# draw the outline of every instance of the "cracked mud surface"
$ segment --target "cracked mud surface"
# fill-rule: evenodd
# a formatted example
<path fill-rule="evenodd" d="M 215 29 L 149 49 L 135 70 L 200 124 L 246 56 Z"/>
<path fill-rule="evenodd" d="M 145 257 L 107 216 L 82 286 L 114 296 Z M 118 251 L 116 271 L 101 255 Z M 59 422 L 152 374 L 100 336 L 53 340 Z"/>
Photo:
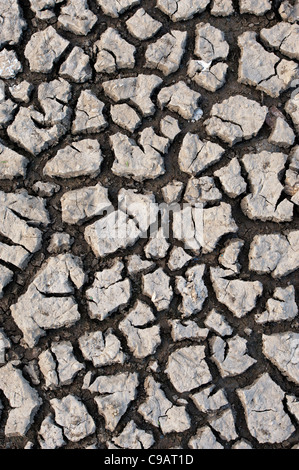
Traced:
<path fill-rule="evenodd" d="M 60 448 L 157 449 L 299 449 L 299 333 L 298 310 L 299 226 L 299 148 L 298 37 L 299 1 L 237 0 L 8 0 L 0 2 L 0 449 Z M 178 210 L 171 215 L 169 232 L 164 234 L 156 204 L 177 204 Z M 202 226 L 197 225 L 196 204 L 202 206 Z M 187 232 L 181 233 L 180 218 L 189 223 Z M 155 235 L 149 237 L 149 228 L 157 224 Z"/>

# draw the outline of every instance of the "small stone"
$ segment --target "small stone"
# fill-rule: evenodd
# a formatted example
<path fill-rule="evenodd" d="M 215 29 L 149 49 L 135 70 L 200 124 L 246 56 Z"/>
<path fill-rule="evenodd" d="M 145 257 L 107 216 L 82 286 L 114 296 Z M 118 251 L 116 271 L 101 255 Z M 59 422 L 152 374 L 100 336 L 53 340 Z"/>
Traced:
<path fill-rule="evenodd" d="M 273 297 L 268 300 L 266 304 L 266 311 L 260 314 L 255 314 L 255 322 L 260 323 L 276 322 L 280 321 L 289 320 L 295 318 L 298 312 L 298 308 L 295 299 L 295 290 L 293 284 L 285 288 L 277 287 L 273 293 Z"/>
<path fill-rule="evenodd" d="M 212 379 L 208 366 L 205 360 L 205 346 L 190 346 L 175 350 L 174 352 L 170 354 L 165 371 L 173 385 L 179 393 L 189 391 L 211 381 Z"/>
<path fill-rule="evenodd" d="M 179 81 L 173 85 L 166 87 L 162 88 L 158 95 L 158 103 L 161 109 L 163 109 L 166 107 L 171 111 L 176 112 L 182 117 L 187 120 L 192 120 L 196 114 L 199 109 L 197 103 L 200 97 L 201 97 L 200 93 L 194 91 L 186 85 L 184 81 Z"/>
<path fill-rule="evenodd" d="M 133 132 L 139 127 L 141 123 L 141 119 L 133 108 L 128 105 L 124 103 L 125 104 L 118 104 L 111 107 L 111 117 L 114 123 L 123 128 L 131 132 Z"/>
<path fill-rule="evenodd" d="M 126 21 L 126 25 L 131 35 L 136 38 L 140 40 L 144 40 L 149 39 L 155 35 L 162 27 L 162 23 L 158 21 L 153 18 L 142 8 L 141 8 L 136 11 L 136 13 Z"/>
<path fill-rule="evenodd" d="M 161 389 L 161 385 L 154 380 L 150 375 L 145 380 L 144 385 L 147 395 L 146 400 L 139 406 L 138 411 L 146 421 L 161 429 L 162 433 L 165 434 L 172 432 L 183 432 L 190 428 L 191 422 L 185 406 L 177 406 L 167 399 L 164 393 Z"/>
<path fill-rule="evenodd" d="M 96 318 L 102 321 L 120 308 L 124 306 L 128 303 L 131 296 L 131 285 L 129 279 L 122 280 L 122 276 L 121 273 L 124 267 L 123 263 L 116 261 L 112 267 L 104 270 L 95 274 L 95 279 L 92 286 L 86 291 L 86 295 L 88 303 L 89 316 L 92 318 Z"/>
<path fill-rule="evenodd" d="M 155 320 L 152 310 L 144 303 L 138 300 L 133 308 L 119 324 L 119 329 L 126 337 L 128 346 L 134 356 L 138 358 L 144 358 L 155 353 L 157 348 L 161 342 L 160 331 L 160 327 L 156 325 L 146 327 L 147 325 Z"/>
<path fill-rule="evenodd" d="M 220 30 L 216 28 L 208 23 L 198 23 L 196 26 L 195 48 L 194 52 L 196 56 L 200 57 L 203 61 L 207 62 L 211 62 L 217 59 L 223 59 L 227 58 L 229 51 L 229 46 L 227 42 L 224 37 L 224 33 Z"/>
<path fill-rule="evenodd" d="M 158 268 L 157 270 L 152 273 L 142 275 L 143 283 L 143 293 L 151 298 L 151 299 L 158 311 L 164 310 L 168 308 L 171 301 L 173 297 L 173 290 L 170 284 L 170 279 L 168 275 L 164 272 L 162 268 Z"/>
<path fill-rule="evenodd" d="M 164 201 L 169 205 L 176 202 L 179 202 L 184 188 L 184 184 L 180 181 L 172 180 L 172 181 L 162 188 L 161 189 Z"/>
<path fill-rule="evenodd" d="M 174 246 L 171 251 L 170 254 L 168 262 L 168 266 L 171 271 L 174 271 L 182 269 L 192 258 L 191 256 L 186 253 L 184 249 L 180 247 Z"/>
<path fill-rule="evenodd" d="M 104 103 L 97 98 L 90 90 L 82 90 L 79 97 L 76 107 L 75 112 L 75 118 L 72 125 L 72 134 L 89 133 L 96 133 L 101 131 L 106 128 L 108 124 L 103 114 Z"/>
<path fill-rule="evenodd" d="M 226 320 L 224 316 L 216 311 L 215 309 L 212 309 L 207 316 L 206 319 L 204 323 L 207 328 L 209 328 L 220 335 L 221 336 L 229 336 L 233 333 L 233 329 Z"/>
<path fill-rule="evenodd" d="M 77 442 L 95 432 L 96 428 L 94 421 L 88 412 L 82 401 L 77 397 L 70 394 L 61 399 L 51 399 L 50 403 L 54 410 L 55 414 L 55 421 L 58 425 L 63 427 L 64 435 L 72 442 Z"/>
<path fill-rule="evenodd" d="M 58 150 L 57 154 L 50 160 L 46 164 L 42 173 L 46 176 L 65 178 L 72 178 L 84 175 L 85 176 L 96 177 L 100 172 L 103 158 L 100 146 L 97 140 L 85 139 L 80 141 L 74 142 L 62 149 Z"/>
<path fill-rule="evenodd" d="M 65 30 L 77 35 L 86 36 L 93 28 L 97 21 L 97 17 L 88 7 L 87 0 L 68 0 L 67 4 L 61 8 L 59 17 L 58 18 L 58 26 Z"/>
<path fill-rule="evenodd" d="M 53 253 L 57 254 L 63 252 L 69 251 L 74 240 L 72 239 L 71 238 L 69 234 L 65 233 L 61 233 L 57 232 L 52 235 L 49 246 L 48 246 L 47 250 L 49 253 Z"/>
<path fill-rule="evenodd" d="M 89 57 L 79 46 L 75 46 L 66 60 L 61 66 L 59 70 L 59 75 L 66 78 L 71 81 L 78 83 L 83 83 L 90 80 L 92 77 L 92 69 L 90 63 Z"/>
<path fill-rule="evenodd" d="M 65 50 L 69 44 L 69 41 L 61 37 L 52 26 L 50 26 L 44 30 L 34 33 L 31 37 L 25 48 L 24 54 L 30 65 L 30 70 L 33 72 L 50 73 L 54 64 L 59 58 Z"/>
<path fill-rule="evenodd" d="M 205 123 L 207 133 L 211 136 L 216 136 L 231 146 L 244 139 L 247 140 L 254 136 L 256 136 L 263 125 L 267 114 L 267 106 L 262 106 L 257 102 L 240 95 L 235 95 L 221 102 L 213 105 L 211 111 L 211 117 Z"/>
<path fill-rule="evenodd" d="M 103 187 L 99 182 L 96 186 L 85 187 L 66 192 L 61 198 L 62 220 L 69 224 L 76 224 L 80 225 L 89 219 L 95 216 L 103 215 L 105 211 L 112 210 L 113 207 L 108 197 L 108 189 Z"/>
<path fill-rule="evenodd" d="M 230 280 L 225 278 L 231 276 L 235 273 L 230 270 L 225 270 L 218 267 L 216 268 L 210 267 L 210 273 L 213 286 L 218 301 L 224 304 L 237 318 L 241 318 L 251 311 L 255 307 L 257 298 L 262 295 L 263 289 L 263 285 L 258 281 L 244 281 L 240 279 L 234 279 Z"/>
<path fill-rule="evenodd" d="M 135 67 L 135 60 L 134 56 L 136 51 L 135 47 L 122 38 L 118 32 L 118 31 L 110 27 L 102 35 L 99 41 L 95 43 L 94 47 L 97 52 L 97 59 L 94 67 L 97 73 L 113 73 L 120 69 L 126 68 L 131 69 Z"/>
<path fill-rule="evenodd" d="M 247 341 L 243 338 L 237 335 L 233 337 L 225 340 L 215 335 L 210 341 L 212 353 L 211 359 L 215 362 L 219 370 L 221 377 L 232 377 L 243 373 L 257 361 L 247 354 Z"/>
<path fill-rule="evenodd" d="M 78 338 L 79 346 L 85 359 L 92 362 L 95 367 L 100 367 L 118 363 L 123 364 L 127 356 L 123 352 L 119 339 L 113 334 L 111 329 L 107 329 L 103 336 L 101 331 L 88 332 Z"/>
<path fill-rule="evenodd" d="M 191 175 L 196 176 L 201 172 L 221 159 L 225 151 L 221 146 L 209 141 L 201 141 L 197 134 L 193 134 L 188 132 L 185 136 L 182 143 L 178 158 L 179 167 L 182 171 Z"/>
<path fill-rule="evenodd" d="M 171 32 L 166 34 L 153 43 L 148 46 L 145 53 L 146 67 L 160 70 L 166 76 L 177 71 L 179 69 L 182 57 L 184 53 L 187 39 L 187 32 L 176 30 L 172 30 Z"/>
<path fill-rule="evenodd" d="M 22 65 L 20 61 L 19 61 L 15 52 L 11 50 L 3 49 L 0 53 L 0 78 L 5 79 L 10 79 L 15 78 L 15 77 L 18 73 L 22 71 Z"/>
<path fill-rule="evenodd" d="M 266 443 L 271 444 L 276 443 L 280 443 L 289 438 L 295 429 L 287 413 L 285 414 L 283 402 L 285 395 L 283 391 L 270 377 L 268 373 L 264 373 L 251 385 L 245 388 L 236 390 L 245 411 L 245 416 L 248 428 L 252 436 L 260 443 Z"/>
<path fill-rule="evenodd" d="M 33 90 L 34 86 L 32 84 L 25 80 L 24 80 L 19 83 L 8 88 L 11 94 L 16 101 L 25 103 L 29 103 L 31 94 Z"/>
<path fill-rule="evenodd" d="M 228 196 L 232 198 L 236 198 L 245 192 L 247 185 L 244 179 L 241 174 L 241 167 L 238 158 L 234 157 L 229 164 L 225 166 L 214 172 L 214 176 L 218 177 L 221 183 L 223 189 Z"/>

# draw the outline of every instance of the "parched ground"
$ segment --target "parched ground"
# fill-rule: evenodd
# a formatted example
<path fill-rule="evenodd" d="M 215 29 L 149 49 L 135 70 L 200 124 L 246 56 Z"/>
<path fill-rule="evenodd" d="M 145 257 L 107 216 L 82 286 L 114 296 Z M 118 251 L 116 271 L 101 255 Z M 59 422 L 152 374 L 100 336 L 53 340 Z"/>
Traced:
<path fill-rule="evenodd" d="M 299 1 L 231 0 L 0 0 L 0 448 L 197 449 L 299 449 L 299 330 L 298 313 L 299 215 L 299 71 Z M 174 207 L 166 226 L 157 204 Z"/>

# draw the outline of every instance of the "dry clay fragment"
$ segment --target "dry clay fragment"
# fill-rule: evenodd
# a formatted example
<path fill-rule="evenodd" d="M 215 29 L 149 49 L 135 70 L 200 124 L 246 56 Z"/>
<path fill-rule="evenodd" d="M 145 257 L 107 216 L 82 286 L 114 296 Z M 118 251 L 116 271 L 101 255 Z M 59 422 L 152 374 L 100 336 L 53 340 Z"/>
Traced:
<path fill-rule="evenodd" d="M 285 288 L 277 287 L 273 293 L 273 297 L 268 300 L 266 304 L 266 311 L 260 314 L 256 314 L 255 319 L 256 323 L 265 323 L 275 321 L 273 322 L 288 320 L 295 318 L 298 312 L 298 308 L 295 299 L 295 290 L 293 285 L 289 285 L 289 286 Z"/>
<path fill-rule="evenodd" d="M 189 179 L 187 184 L 186 189 L 184 196 L 184 200 L 188 202 L 192 205 L 201 204 L 203 208 L 208 204 L 210 205 L 219 202 L 222 198 L 222 194 L 215 185 L 214 177 L 204 176 L 197 179 L 193 177 Z"/>
<path fill-rule="evenodd" d="M 299 383 L 299 334 L 292 332 L 287 332 L 283 333 L 280 333 L 269 335 L 264 334 L 262 338 L 263 342 L 263 353 L 281 372 L 284 375 L 290 380 L 298 385 Z"/>
<path fill-rule="evenodd" d="M 3 290 L 12 280 L 14 275 L 13 271 L 12 271 L 6 267 L 0 264 L 0 299 L 3 297 L 4 293 L 3 294 Z"/>
<path fill-rule="evenodd" d="M 86 139 L 73 143 L 58 151 L 54 158 L 48 161 L 45 166 L 43 172 L 45 176 L 65 178 L 72 178 L 80 176 L 86 176 L 95 177 L 101 172 L 101 165 L 103 158 L 100 146 L 97 140 L 87 139 Z"/>
<path fill-rule="evenodd" d="M 128 346 L 136 358 L 143 358 L 155 353 L 156 349 L 161 342 L 160 333 L 160 328 L 158 325 L 148 326 L 147 325 L 155 320 L 152 310 L 144 303 L 138 300 L 134 307 L 119 324 L 119 328 L 126 337 Z"/>
<path fill-rule="evenodd" d="M 205 271 L 205 265 L 204 264 L 200 265 L 197 265 L 187 270 L 185 275 L 186 279 L 181 276 L 176 276 L 176 287 L 177 291 L 181 294 L 182 298 L 182 302 L 178 309 L 182 313 L 182 317 L 189 317 L 194 314 L 199 312 L 202 308 L 205 301 L 208 295 L 207 289 L 203 280 L 203 276 Z"/>
<path fill-rule="evenodd" d="M 235 424 L 234 414 L 231 409 L 227 409 L 222 412 L 220 416 L 215 416 L 209 419 L 209 423 L 212 428 L 218 433 L 223 440 L 230 441 L 237 439 L 239 437 L 236 431 Z"/>
<path fill-rule="evenodd" d="M 264 28 L 261 30 L 260 35 L 265 44 L 273 47 L 278 50 L 285 55 L 291 58 L 298 59 L 299 57 L 299 50 L 297 38 L 299 32 L 299 28 L 298 24 L 290 24 L 286 22 L 280 22 L 268 29 Z"/>
<path fill-rule="evenodd" d="M 249 269 L 261 273 L 271 273 L 272 277 L 279 278 L 287 275 L 296 270 L 299 266 L 299 231 L 292 231 L 285 235 L 276 233 L 272 234 L 258 235 L 254 237 L 250 247 L 249 256 Z"/>
<path fill-rule="evenodd" d="M 88 374 L 85 378 L 85 384 L 83 387 L 95 394 L 94 399 L 97 405 L 99 414 L 100 414 L 104 417 L 106 428 L 110 431 L 114 431 L 119 421 L 127 409 L 130 402 L 136 398 L 136 390 L 139 382 L 137 373 L 124 372 L 114 375 L 99 376 L 90 384 L 91 377 Z"/>
<path fill-rule="evenodd" d="M 155 75 L 149 75 L 139 74 L 138 77 L 130 77 L 103 82 L 102 84 L 105 94 L 114 101 L 117 102 L 125 100 L 128 100 L 137 106 L 145 118 L 155 113 L 155 108 L 154 104 L 150 98 L 153 92 L 163 81 L 161 78 Z"/>
<path fill-rule="evenodd" d="M 214 172 L 214 176 L 218 177 L 225 192 L 230 198 L 235 198 L 245 192 L 247 185 L 244 179 L 241 174 L 241 167 L 238 158 L 234 157 L 229 164 L 225 166 Z"/>
<path fill-rule="evenodd" d="M 38 90 L 38 99 L 44 112 L 44 121 L 40 124 L 60 125 L 69 126 L 69 123 L 71 114 L 71 110 L 68 104 L 71 97 L 71 86 L 65 79 L 60 78 L 49 82 L 44 82 L 39 85 Z"/>
<path fill-rule="evenodd" d="M 5 79 L 10 79 L 15 78 L 15 77 L 18 73 L 22 71 L 22 65 L 18 59 L 16 53 L 13 51 L 5 49 L 3 49 L 0 53 L 0 78 Z"/>
<path fill-rule="evenodd" d="M 211 67 L 211 62 L 205 62 L 202 60 L 190 60 L 188 66 L 187 74 L 196 84 L 204 88 L 209 91 L 214 92 L 220 88 L 224 85 L 228 68 L 227 63 L 219 62 L 212 66 Z"/>
<path fill-rule="evenodd" d="M 71 81 L 78 83 L 84 83 L 92 78 L 92 69 L 90 63 L 89 57 L 79 46 L 75 46 L 66 60 L 61 66 L 59 70 L 59 75 L 66 78 Z"/>
<path fill-rule="evenodd" d="M 1 2 L 0 9 L 1 26 L 0 31 L 0 46 L 7 45 L 15 45 L 19 43 L 23 31 L 27 26 L 26 22 L 23 18 L 22 11 L 19 5 L 18 0 L 8 0 L 4 2 Z"/>
<path fill-rule="evenodd" d="M 212 5 L 211 14 L 214 16 L 220 16 L 226 17 L 224 16 L 229 16 L 234 13 L 234 9 L 233 5 L 232 0 L 214 0 L 212 1 Z"/>
<path fill-rule="evenodd" d="M 133 133 L 140 124 L 141 124 L 141 120 L 135 110 L 131 107 L 125 103 L 121 104 L 117 104 L 111 107 L 110 111 L 112 120 L 119 126 Z"/>
<path fill-rule="evenodd" d="M 89 219 L 95 216 L 103 215 L 105 211 L 112 209 L 112 205 L 108 197 L 108 189 L 104 187 L 99 183 L 94 186 L 85 187 L 66 192 L 61 198 L 62 220 L 69 224 L 76 224 L 80 225 Z"/>
<path fill-rule="evenodd" d="M 196 435 L 191 438 L 188 443 L 188 447 L 192 449 L 217 449 L 215 450 L 223 449 L 223 447 L 217 440 L 210 427 L 209 426 L 205 426 L 203 427 L 198 429 Z"/>
<path fill-rule="evenodd" d="M 228 55 L 229 51 L 229 46 L 227 42 L 224 38 L 224 33 L 220 30 L 216 28 L 208 23 L 197 23 L 196 28 L 195 49 L 194 51 L 195 55 L 199 57 L 207 63 L 211 62 L 217 59 L 226 59 Z"/>
<path fill-rule="evenodd" d="M 212 379 L 209 368 L 205 360 L 205 346 L 190 346 L 174 350 L 174 352 L 170 354 L 165 371 L 173 385 L 179 393 L 189 391 L 211 381 Z"/>
<path fill-rule="evenodd" d="M 50 20 L 55 17 L 55 14 L 53 10 L 55 6 L 63 1 L 64 0 L 29 0 L 31 5 L 31 9 L 35 14 L 37 18 L 43 20 L 47 21 Z"/>
<path fill-rule="evenodd" d="M 103 257 L 118 250 L 134 245 L 136 241 L 140 238 L 142 232 L 138 228 L 135 222 L 131 219 L 121 210 L 118 210 L 111 213 L 92 224 L 86 227 L 84 234 L 85 239 L 90 246 L 97 257 Z"/>
<path fill-rule="evenodd" d="M 211 359 L 215 362 L 220 372 L 221 377 L 235 376 L 243 373 L 257 361 L 247 354 L 247 341 L 243 338 L 237 335 L 226 340 L 226 341 L 217 336 L 213 337 L 210 342 L 212 353 Z"/>
<path fill-rule="evenodd" d="M 173 22 L 188 20 L 193 17 L 195 14 L 203 12 L 206 8 L 210 1 L 211 0 L 157 0 L 157 6 L 161 11 L 169 16 Z"/>
<path fill-rule="evenodd" d="M 97 73 L 113 73 L 120 69 L 127 68 L 131 69 L 134 68 L 135 62 L 134 56 L 136 51 L 135 47 L 122 38 L 118 32 L 118 31 L 110 27 L 102 35 L 99 41 L 96 42 L 94 46 L 97 52 L 97 59 L 94 67 Z"/>
<path fill-rule="evenodd" d="M 293 61 L 289 61 L 284 59 L 280 60 L 274 53 L 267 52 L 256 40 L 256 32 L 244 32 L 238 39 L 238 44 L 241 50 L 241 56 L 239 66 L 239 75 L 238 82 L 246 84 L 256 86 L 257 89 L 263 91 L 272 97 L 277 97 L 284 91 L 290 87 L 294 79 L 299 78 L 297 64 Z"/>
<path fill-rule="evenodd" d="M 30 70 L 33 72 L 48 73 L 52 70 L 54 63 L 58 60 L 69 44 L 69 41 L 61 37 L 52 26 L 50 26 L 44 30 L 34 33 L 31 37 L 25 48 L 24 54 L 30 65 Z"/>
<path fill-rule="evenodd" d="M 108 124 L 103 114 L 104 103 L 97 98 L 90 90 L 82 90 L 77 103 L 75 113 L 75 118 L 72 125 L 72 134 L 89 133 L 97 133 L 106 128 Z"/>
<path fill-rule="evenodd" d="M 161 109 L 163 109 L 166 107 L 171 111 L 178 113 L 182 117 L 187 120 L 198 120 L 202 114 L 202 110 L 198 107 L 197 103 L 201 95 L 197 92 L 188 87 L 184 81 L 180 81 L 175 84 L 168 87 L 164 87 L 158 94 L 158 103 Z"/>
<path fill-rule="evenodd" d="M 225 151 L 221 146 L 209 141 L 201 141 L 198 135 L 188 132 L 184 137 L 178 158 L 178 161 L 181 171 L 189 174 L 195 176 L 221 159 Z"/>
<path fill-rule="evenodd" d="M 154 380 L 151 376 L 150 376 L 145 379 L 144 385 L 146 390 L 147 396 L 146 400 L 139 406 L 138 411 L 146 421 L 157 427 L 161 428 L 162 433 L 165 434 L 172 432 L 182 432 L 190 428 L 191 423 L 190 418 L 184 406 L 177 406 L 167 399 L 164 393 L 161 389 L 161 385 Z"/>
<path fill-rule="evenodd" d="M 55 414 L 55 421 L 58 425 L 63 427 L 64 435 L 72 442 L 77 442 L 95 432 L 96 426 L 93 420 L 82 401 L 77 397 L 70 394 L 61 399 L 53 399 L 49 401 L 54 410 Z"/>
<path fill-rule="evenodd" d="M 257 439 L 259 443 L 268 443 L 270 444 L 282 442 L 290 437 L 295 430 L 288 415 L 285 412 L 283 402 L 285 395 L 283 391 L 270 377 L 266 372 L 251 385 L 245 388 L 236 390 L 241 401 L 245 411 L 245 416 L 248 428 L 253 437 Z"/>
<path fill-rule="evenodd" d="M 121 133 L 116 133 L 109 138 L 116 158 L 114 161 L 112 168 L 112 172 L 118 176 L 129 178 L 132 178 L 137 181 L 142 181 L 146 179 L 154 179 L 165 173 L 164 162 L 160 152 L 158 151 L 150 145 L 143 145 L 143 150 L 138 146 L 134 140 Z"/>
<path fill-rule="evenodd" d="M 17 436 L 24 437 L 31 425 L 36 413 L 42 404 L 42 401 L 35 389 L 32 388 L 22 374 L 21 370 L 17 369 L 11 362 L 0 368 L 0 388 L 9 402 L 11 408 L 5 425 L 5 437 L 13 437 Z"/>
<path fill-rule="evenodd" d="M 257 16 L 261 16 L 271 9 L 271 4 L 269 0 L 241 0 L 239 1 L 240 5 L 240 13 L 242 14 L 246 13 L 253 14 Z"/>
<path fill-rule="evenodd" d="M 247 140 L 254 136 L 256 136 L 263 125 L 267 114 L 267 106 L 260 106 L 260 104 L 241 95 L 235 95 L 219 103 L 213 104 L 211 111 L 211 117 L 205 121 L 206 130 L 209 135 L 218 137 L 225 142 L 232 146 L 236 143 L 244 139 Z"/>
<path fill-rule="evenodd" d="M 152 273 L 147 274 L 143 275 L 143 290 L 144 294 L 151 298 L 158 311 L 160 311 L 168 308 L 171 301 L 173 297 L 173 290 L 170 284 L 170 279 L 168 275 L 164 272 L 162 268 L 158 268 L 157 270 Z"/>
<path fill-rule="evenodd" d="M 66 444 L 63 438 L 63 433 L 61 428 L 55 424 L 51 415 L 48 415 L 42 422 L 38 434 L 38 439 L 41 449 L 54 449 L 59 448 Z"/>
<path fill-rule="evenodd" d="M 176 30 L 172 30 L 171 32 L 166 34 L 153 43 L 148 46 L 145 53 L 146 67 L 160 70 L 166 76 L 177 71 L 179 69 L 182 57 L 184 53 L 187 37 L 187 32 Z"/>
<path fill-rule="evenodd" d="M 255 307 L 257 298 L 263 293 L 263 285 L 258 281 L 244 281 L 240 279 L 225 279 L 235 274 L 233 271 L 220 268 L 216 268 L 210 267 L 210 273 L 212 282 L 218 301 L 224 304 L 237 318 L 241 318 L 251 311 Z"/>
<path fill-rule="evenodd" d="M 142 8 L 141 8 L 136 11 L 136 13 L 126 21 L 126 25 L 128 30 L 132 36 L 140 40 L 144 40 L 149 39 L 153 36 L 159 31 L 162 26 L 162 23 L 158 21 L 153 18 Z"/>
<path fill-rule="evenodd" d="M 119 16 L 120 15 L 128 9 L 140 3 L 140 0 L 97 0 L 97 2 L 101 7 L 103 11 L 103 13 L 110 16 L 114 18 L 118 18 Z"/>
<path fill-rule="evenodd" d="M 122 351 L 121 344 L 118 338 L 113 334 L 111 329 L 107 329 L 103 336 L 102 331 L 87 332 L 78 339 L 79 346 L 85 359 L 91 361 L 95 367 L 100 367 L 117 363 L 123 364 L 125 360 L 126 356 Z"/>
<path fill-rule="evenodd" d="M 89 314 L 91 318 L 96 318 L 100 320 L 103 320 L 119 308 L 127 304 L 131 295 L 131 285 L 129 279 L 122 280 L 122 276 L 121 273 L 124 267 L 123 263 L 116 261 L 112 267 L 104 270 L 95 274 L 95 280 L 91 288 L 89 288 L 86 292 L 88 303 Z"/>
<path fill-rule="evenodd" d="M 168 324 L 170 325 L 172 330 L 171 334 L 173 341 L 181 341 L 185 339 L 193 339 L 198 341 L 203 340 L 206 338 L 209 332 L 208 328 L 200 328 L 195 321 L 185 320 L 181 323 L 180 320 L 168 320 Z"/>
<path fill-rule="evenodd" d="M 29 347 L 33 347 L 38 341 L 40 337 L 46 334 L 45 330 L 71 326 L 79 320 L 80 316 L 77 304 L 71 295 L 74 291 L 74 286 L 78 289 L 82 287 L 85 282 L 85 276 L 81 267 L 81 263 L 80 259 L 68 254 L 64 254 L 49 259 L 41 269 L 24 294 L 20 296 L 17 302 L 11 306 L 11 312 L 15 322 L 23 333 L 24 339 Z"/>
<path fill-rule="evenodd" d="M 138 428 L 135 422 L 132 419 L 126 426 L 123 430 L 122 433 L 112 439 L 112 440 L 117 447 L 114 448 L 133 449 L 148 449 L 154 444 L 154 440 L 153 436 L 151 432 L 147 432 Z"/>
<path fill-rule="evenodd" d="M 60 14 L 58 18 L 58 27 L 60 27 L 67 31 L 73 32 L 73 34 L 86 36 L 90 32 L 97 21 L 97 17 L 88 7 L 87 0 L 68 0 L 67 4 L 61 8 Z"/>
<path fill-rule="evenodd" d="M 20 176 L 25 177 L 26 173 L 27 166 L 29 162 L 27 158 L 20 154 L 10 149 L 0 142 L 0 179 L 7 179 L 12 180 L 12 179 Z"/>
<path fill-rule="evenodd" d="M 2 328 L 0 330 L 0 365 L 5 364 L 6 360 L 5 359 L 5 350 L 9 348 L 11 346 L 11 342 L 9 340 L 6 336 Z"/>
<path fill-rule="evenodd" d="M 277 222 L 291 221 L 293 217 L 293 205 L 290 201 L 286 199 L 278 203 L 279 199 L 284 187 L 280 182 L 279 178 L 283 171 L 287 160 L 287 155 L 282 153 L 262 151 L 261 153 L 255 154 L 248 154 L 243 156 L 242 161 L 248 174 L 251 189 L 251 193 L 244 197 L 240 203 L 242 210 L 247 217 L 254 220 L 258 219 L 263 221 L 270 220 Z"/>
<path fill-rule="evenodd" d="M 29 103 L 30 99 L 30 96 L 34 88 L 32 84 L 25 80 L 24 80 L 19 83 L 11 86 L 9 89 L 10 93 L 13 97 L 15 101 L 21 101 L 19 102 Z"/>

